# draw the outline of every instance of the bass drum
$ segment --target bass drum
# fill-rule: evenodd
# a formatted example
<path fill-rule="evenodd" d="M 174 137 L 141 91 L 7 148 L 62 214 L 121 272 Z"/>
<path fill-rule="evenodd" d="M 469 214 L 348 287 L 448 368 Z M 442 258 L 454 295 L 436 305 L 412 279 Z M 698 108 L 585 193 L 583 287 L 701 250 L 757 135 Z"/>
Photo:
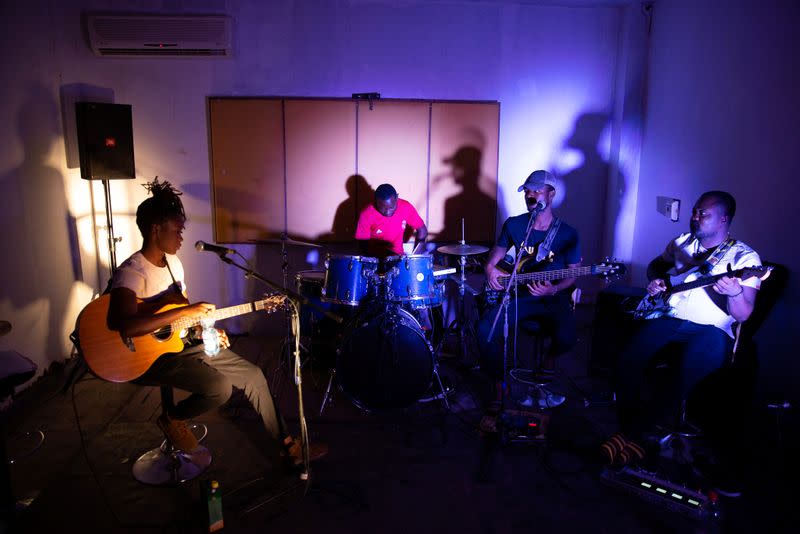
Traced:
<path fill-rule="evenodd" d="M 384 411 L 405 408 L 420 399 L 429 389 L 432 382 L 435 362 L 432 349 L 418 321 L 407 311 L 394 305 L 387 308 L 358 315 L 348 326 L 343 337 L 343 342 L 338 352 L 336 375 L 342 389 L 355 405 L 369 412 Z"/>

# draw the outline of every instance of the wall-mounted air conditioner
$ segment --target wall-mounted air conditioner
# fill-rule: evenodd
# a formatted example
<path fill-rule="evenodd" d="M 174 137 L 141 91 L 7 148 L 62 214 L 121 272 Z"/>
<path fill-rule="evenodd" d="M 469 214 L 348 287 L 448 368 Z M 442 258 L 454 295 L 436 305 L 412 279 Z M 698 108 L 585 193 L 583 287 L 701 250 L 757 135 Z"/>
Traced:
<path fill-rule="evenodd" d="M 229 56 L 231 52 L 231 18 L 223 15 L 182 15 L 170 16 L 148 15 L 88 15 L 86 19 L 90 46 L 95 54 L 103 56 Z"/>

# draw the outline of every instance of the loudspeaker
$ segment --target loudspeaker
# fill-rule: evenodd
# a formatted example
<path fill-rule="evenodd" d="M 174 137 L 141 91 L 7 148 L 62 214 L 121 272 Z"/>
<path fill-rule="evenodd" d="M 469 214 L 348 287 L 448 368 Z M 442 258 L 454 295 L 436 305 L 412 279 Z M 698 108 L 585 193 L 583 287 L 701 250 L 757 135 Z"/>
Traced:
<path fill-rule="evenodd" d="M 592 348 L 589 363 L 589 373 L 596 375 L 604 375 L 613 374 L 619 355 L 644 321 L 634 319 L 631 311 L 635 309 L 636 305 L 647 293 L 645 289 L 635 287 L 613 286 L 603 290 L 598 294 L 593 325 Z"/>
<path fill-rule="evenodd" d="M 76 102 L 76 121 L 81 174 L 82 179 L 90 180 L 135 179 L 135 174 L 132 129 L 132 109 L 130 105 L 89 102 Z"/>

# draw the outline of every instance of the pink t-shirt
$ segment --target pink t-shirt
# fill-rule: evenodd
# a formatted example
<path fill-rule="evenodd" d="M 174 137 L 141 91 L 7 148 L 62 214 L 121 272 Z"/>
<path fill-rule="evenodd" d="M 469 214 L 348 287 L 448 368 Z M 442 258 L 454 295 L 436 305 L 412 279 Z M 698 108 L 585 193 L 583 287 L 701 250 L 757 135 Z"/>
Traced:
<path fill-rule="evenodd" d="M 370 205 L 361 212 L 354 237 L 358 240 L 369 240 L 369 254 L 380 257 L 387 255 L 387 246 L 393 254 L 403 255 L 403 239 L 405 230 L 407 226 L 416 230 L 422 227 L 424 223 L 415 208 L 408 202 L 402 199 L 398 199 L 396 212 L 390 217 L 386 217 L 380 214 L 374 206 Z"/>

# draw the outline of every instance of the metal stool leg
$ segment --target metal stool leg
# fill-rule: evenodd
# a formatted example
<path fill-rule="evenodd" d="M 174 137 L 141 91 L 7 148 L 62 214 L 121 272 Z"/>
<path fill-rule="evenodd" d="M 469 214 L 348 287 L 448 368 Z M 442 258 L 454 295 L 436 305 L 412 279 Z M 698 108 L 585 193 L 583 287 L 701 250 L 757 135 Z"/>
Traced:
<path fill-rule="evenodd" d="M 434 368 L 434 375 L 439 386 L 441 393 L 441 401 L 445 409 L 449 412 L 450 408 L 447 392 L 444 387 L 438 372 L 438 366 Z"/>

